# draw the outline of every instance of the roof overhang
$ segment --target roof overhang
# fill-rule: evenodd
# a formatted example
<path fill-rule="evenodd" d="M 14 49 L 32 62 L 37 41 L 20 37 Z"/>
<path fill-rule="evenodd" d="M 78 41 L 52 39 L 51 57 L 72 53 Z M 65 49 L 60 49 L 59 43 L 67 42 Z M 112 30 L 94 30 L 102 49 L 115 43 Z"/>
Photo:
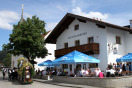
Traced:
<path fill-rule="evenodd" d="M 67 13 L 63 18 L 57 25 L 50 34 L 45 40 L 46 43 L 51 43 L 56 44 L 56 41 L 57 39 L 61 34 L 64 30 L 68 29 L 68 26 L 76 19 L 77 19 L 82 22 L 84 22 L 88 21 L 98 24 L 96 25 L 106 26 L 114 28 L 121 30 L 130 32 L 131 33 L 132 33 L 132 29 L 120 26 L 116 25 L 101 21 L 89 18 L 77 15 L 69 13 Z"/>

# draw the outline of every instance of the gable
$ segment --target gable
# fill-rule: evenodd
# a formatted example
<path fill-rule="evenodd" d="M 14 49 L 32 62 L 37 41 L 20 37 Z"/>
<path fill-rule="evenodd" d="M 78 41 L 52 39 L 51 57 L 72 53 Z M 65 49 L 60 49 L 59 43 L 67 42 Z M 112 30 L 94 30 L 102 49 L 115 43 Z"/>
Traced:
<path fill-rule="evenodd" d="M 56 41 L 58 37 L 59 37 L 64 30 L 68 29 L 68 26 L 76 19 L 80 21 L 80 22 L 84 22 L 85 24 L 86 21 L 90 21 L 91 22 L 96 23 L 96 25 L 102 28 L 105 28 L 106 26 L 121 30 L 130 32 L 131 34 L 132 32 L 132 30 L 129 28 L 124 27 L 112 24 L 108 23 L 93 19 L 81 16 L 69 13 L 67 13 L 63 18 L 57 25 L 50 34 L 45 40 L 46 43 L 51 43 L 56 44 Z"/>

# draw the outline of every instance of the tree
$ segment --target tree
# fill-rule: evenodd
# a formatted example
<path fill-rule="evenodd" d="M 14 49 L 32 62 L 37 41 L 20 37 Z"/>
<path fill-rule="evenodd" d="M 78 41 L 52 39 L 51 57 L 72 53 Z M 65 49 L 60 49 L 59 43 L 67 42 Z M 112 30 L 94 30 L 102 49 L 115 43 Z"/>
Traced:
<path fill-rule="evenodd" d="M 3 62 L 3 64 L 6 66 L 11 66 L 11 54 L 9 52 L 4 59 Z"/>
<path fill-rule="evenodd" d="M 40 58 L 38 57 L 44 58 L 47 54 L 48 52 L 45 46 L 44 40 L 42 36 L 42 34 L 46 34 L 45 26 L 45 22 L 40 20 L 39 19 L 38 17 L 34 16 L 31 17 L 33 18 L 28 18 L 21 23 L 20 22 L 16 25 L 13 25 L 13 31 L 11 35 L 10 33 L 10 36 L 9 41 L 11 42 L 6 45 L 4 43 L 3 47 L 5 47 L 2 49 L 6 50 L 14 55 L 18 55 L 22 54 L 25 57 L 30 61 L 35 59 L 36 57 Z"/>
<path fill-rule="evenodd" d="M 1 51 L 0 52 L 0 62 L 2 63 L 4 58 L 6 57 L 7 51 L 3 50 Z"/>

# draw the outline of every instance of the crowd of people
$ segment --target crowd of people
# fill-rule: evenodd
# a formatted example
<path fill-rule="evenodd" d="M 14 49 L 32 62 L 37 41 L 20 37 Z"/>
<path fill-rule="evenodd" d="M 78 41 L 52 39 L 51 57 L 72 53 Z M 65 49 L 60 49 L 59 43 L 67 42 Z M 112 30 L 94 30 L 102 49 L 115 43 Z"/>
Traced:
<path fill-rule="evenodd" d="M 120 63 L 114 64 L 115 63 L 111 64 L 112 63 L 108 64 L 107 69 L 105 71 L 101 71 L 100 68 L 95 68 L 94 71 L 90 71 L 92 70 L 90 68 L 84 69 L 83 68 L 79 69 L 73 69 L 75 70 L 70 69 L 67 73 L 64 69 L 48 68 L 41 71 L 39 70 L 41 69 L 36 70 L 36 77 L 38 76 L 42 78 L 44 75 L 59 76 L 63 76 L 78 77 L 101 77 L 99 78 L 108 77 L 113 77 L 118 76 L 129 75 L 129 74 L 131 70 L 131 64 L 129 63 L 122 63 L 124 64 Z M 4 67 L 2 72 L 3 74 L 3 78 L 4 80 L 6 75 L 8 72 L 8 76 L 9 80 L 14 81 L 14 79 L 17 79 L 18 75 L 16 69 L 11 69 L 13 70 L 9 69 L 8 70 L 6 69 Z"/>
<path fill-rule="evenodd" d="M 15 68 L 13 69 L 9 69 L 3 68 L 2 72 L 3 76 L 3 78 L 4 80 L 7 73 L 8 75 L 8 80 L 13 81 L 15 80 L 13 79 L 17 79 L 18 75 L 18 74 Z"/>
<path fill-rule="evenodd" d="M 120 63 L 117 63 L 117 65 L 113 63 L 112 65 L 110 62 L 110 65 L 109 63 L 106 71 L 108 74 L 112 74 L 112 77 L 114 76 L 118 76 L 129 75 L 129 73 L 131 70 L 131 63 L 122 63 L 124 64 Z M 107 75 L 108 77 L 111 76 L 111 75 Z"/>
<path fill-rule="evenodd" d="M 101 71 L 100 68 L 95 68 L 94 71 L 91 71 L 90 68 L 84 69 L 75 69 L 73 70 L 71 69 L 67 72 L 66 73 L 64 69 L 58 69 L 58 70 L 54 68 L 50 68 L 45 70 L 39 71 L 41 70 L 36 71 L 36 75 L 41 75 L 41 77 L 45 75 L 50 75 L 59 76 L 63 76 L 78 77 L 101 77 L 99 78 L 108 77 L 113 77 L 118 76 L 129 75 L 129 71 L 131 70 L 131 66 L 130 63 L 126 63 L 122 64 L 123 63 L 117 63 L 117 65 L 113 63 L 113 64 L 110 63 L 105 71 Z"/>

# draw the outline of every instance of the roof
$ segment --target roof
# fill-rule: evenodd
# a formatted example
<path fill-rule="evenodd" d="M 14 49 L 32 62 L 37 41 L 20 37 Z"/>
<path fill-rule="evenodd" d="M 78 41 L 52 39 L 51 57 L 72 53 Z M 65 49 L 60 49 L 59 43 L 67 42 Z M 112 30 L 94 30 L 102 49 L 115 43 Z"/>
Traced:
<path fill-rule="evenodd" d="M 48 35 L 48 33 L 52 32 L 50 31 L 49 31 L 45 34 L 40 35 L 44 38 Z"/>
<path fill-rule="evenodd" d="M 127 26 L 123 26 L 129 28 L 130 28 L 130 25 L 125 25 Z"/>
<path fill-rule="evenodd" d="M 125 27 L 120 26 L 105 22 L 93 19 L 81 16 L 69 13 L 67 13 L 57 25 L 50 34 L 45 40 L 46 43 L 51 43 L 55 44 L 57 39 L 61 34 L 64 30 L 68 29 L 68 26 L 76 19 L 77 19 L 81 22 L 86 22 L 87 21 L 95 23 L 100 26 L 103 27 L 107 27 L 105 26 L 115 28 L 120 30 L 127 31 L 131 33 L 132 33 L 132 29 Z"/>

